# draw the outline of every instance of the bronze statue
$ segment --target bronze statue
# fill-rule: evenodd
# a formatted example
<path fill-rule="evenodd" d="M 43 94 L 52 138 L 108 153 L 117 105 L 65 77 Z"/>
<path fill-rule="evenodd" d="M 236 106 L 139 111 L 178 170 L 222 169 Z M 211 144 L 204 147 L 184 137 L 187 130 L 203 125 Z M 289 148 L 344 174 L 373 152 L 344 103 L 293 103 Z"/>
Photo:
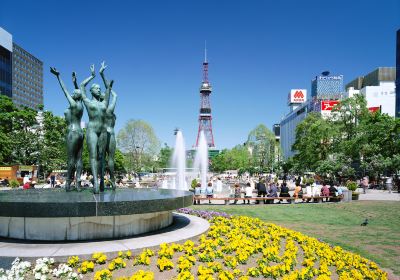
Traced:
<path fill-rule="evenodd" d="M 83 142 L 84 136 L 81 127 L 81 120 L 83 113 L 82 95 L 80 90 L 75 87 L 72 97 L 69 93 L 60 77 L 60 73 L 52 66 L 50 70 L 57 78 L 62 89 L 70 105 L 64 112 L 67 125 L 67 133 L 66 137 L 68 161 L 67 168 L 66 191 L 71 191 L 71 184 L 76 170 L 75 183 L 75 187 L 79 192 L 81 185 L 82 159 Z M 92 75 L 82 82 L 81 86 L 85 86 L 95 77 L 94 69 L 94 65 L 91 68 Z M 73 79 L 75 85 L 76 83 L 76 77 L 73 73 Z"/>
<path fill-rule="evenodd" d="M 116 105 L 117 95 L 112 89 L 111 92 L 111 100 L 106 110 L 105 121 L 105 127 L 107 135 L 107 142 L 105 152 L 107 156 L 108 167 L 110 176 L 111 187 L 114 191 L 116 186 L 115 183 L 115 179 L 114 166 L 115 158 L 116 142 L 114 129 L 115 125 L 116 117 L 114 111 Z M 101 76 L 103 80 L 105 87 L 108 88 L 109 84 L 105 77 L 103 73 Z"/>
<path fill-rule="evenodd" d="M 90 90 L 92 95 L 92 99 L 87 98 L 86 93 L 85 84 L 81 84 L 80 88 L 84 104 L 88 113 L 89 119 L 86 134 L 87 144 L 89 152 L 89 157 L 94 183 L 94 193 L 99 193 L 99 191 L 104 191 L 104 169 L 105 153 L 107 142 L 107 134 L 105 125 L 106 113 L 108 106 L 110 93 L 113 83 L 112 79 L 106 88 L 104 98 L 102 98 L 101 90 L 99 84 L 92 84 Z M 101 65 L 100 74 L 104 79 L 104 71 L 106 67 L 103 61 Z M 100 177 L 100 187 L 99 189 L 98 176 Z"/>

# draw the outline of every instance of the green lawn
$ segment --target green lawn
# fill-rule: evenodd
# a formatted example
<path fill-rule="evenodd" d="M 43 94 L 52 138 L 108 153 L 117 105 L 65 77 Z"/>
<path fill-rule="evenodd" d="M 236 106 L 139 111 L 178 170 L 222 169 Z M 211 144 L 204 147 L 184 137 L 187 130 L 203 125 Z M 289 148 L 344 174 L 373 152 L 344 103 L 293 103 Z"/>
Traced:
<path fill-rule="evenodd" d="M 253 217 L 257 217 L 265 221 L 277 224 L 306 234 L 315 237 L 332 245 L 338 245 L 348 250 L 359 254 L 378 263 L 383 268 L 391 269 L 396 275 L 400 275 L 400 221 L 399 217 L 400 209 L 400 202 L 366 201 L 357 201 L 350 203 L 331 203 L 284 205 L 234 205 L 230 206 L 220 205 L 212 205 L 193 206 L 194 209 L 201 210 L 206 210 L 221 211 L 237 215 L 245 215 Z M 365 227 L 360 225 L 366 218 L 368 218 L 369 224 Z"/>

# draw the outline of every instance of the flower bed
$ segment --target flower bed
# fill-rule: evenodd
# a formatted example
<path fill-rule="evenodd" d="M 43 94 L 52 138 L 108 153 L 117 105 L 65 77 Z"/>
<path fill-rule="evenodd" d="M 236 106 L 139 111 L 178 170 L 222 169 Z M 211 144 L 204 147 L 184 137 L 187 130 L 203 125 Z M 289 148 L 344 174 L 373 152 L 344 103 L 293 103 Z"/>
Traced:
<path fill-rule="evenodd" d="M 122 279 L 172 279 L 181 280 L 198 279 L 203 280 L 210 279 L 250 279 L 255 278 L 292 279 L 387 279 L 387 274 L 380 269 L 376 264 L 358 255 L 346 251 L 339 247 L 333 247 L 328 244 L 294 231 L 264 222 L 258 219 L 245 216 L 231 216 L 225 213 L 181 209 L 180 212 L 199 216 L 208 219 L 211 225 L 208 232 L 195 241 L 188 240 L 181 244 L 161 244 L 157 250 L 146 249 L 136 255 L 128 251 L 119 253 L 118 257 L 111 259 L 101 253 L 95 253 L 90 260 L 81 260 L 77 257 L 71 257 L 66 264 L 55 264 L 53 259 L 38 259 L 35 266 L 27 262 L 15 261 L 10 271 L 0 271 L 0 280 L 21 278 L 30 279 Z"/>

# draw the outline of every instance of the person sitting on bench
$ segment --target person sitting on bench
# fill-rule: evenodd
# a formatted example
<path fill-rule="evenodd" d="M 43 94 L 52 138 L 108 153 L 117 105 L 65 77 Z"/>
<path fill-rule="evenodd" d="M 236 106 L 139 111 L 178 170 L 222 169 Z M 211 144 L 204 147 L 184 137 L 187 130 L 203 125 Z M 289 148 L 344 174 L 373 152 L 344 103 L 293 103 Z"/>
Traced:
<path fill-rule="evenodd" d="M 253 187 L 252 189 L 251 185 L 249 181 L 246 185 L 245 190 L 245 198 L 250 198 L 252 197 L 253 193 Z M 247 202 L 248 200 L 247 204 L 250 204 L 250 200 L 248 199 Z M 244 202 L 245 204 L 245 199 Z"/>
<path fill-rule="evenodd" d="M 260 179 L 259 183 L 257 185 L 257 189 L 258 193 L 257 197 L 265 197 L 267 193 L 266 187 L 263 179 Z M 257 204 L 261 202 L 257 200 L 256 202 Z M 264 200 L 264 204 L 266 204 L 266 200 Z"/>
<path fill-rule="evenodd" d="M 337 201 L 338 191 L 334 185 L 333 182 L 331 182 L 329 190 L 329 196 L 330 196 L 334 197 L 329 200 L 332 202 Z"/>
<path fill-rule="evenodd" d="M 276 187 L 275 183 L 271 183 L 270 186 L 269 191 L 267 197 L 274 198 L 274 197 L 278 197 L 277 190 L 277 185 Z M 274 202 L 274 200 L 267 200 L 268 205 L 269 204 L 273 204 Z"/>
<path fill-rule="evenodd" d="M 286 197 L 290 198 L 291 197 L 289 193 L 289 187 L 288 189 L 287 185 L 285 181 L 283 184 L 282 182 L 280 194 L 279 196 L 282 197 Z M 291 199 L 287 199 L 285 200 L 289 203 L 291 203 Z M 279 199 L 281 200 L 277 203 L 279 203 L 283 201 L 283 199 Z"/>
<path fill-rule="evenodd" d="M 324 181 L 322 188 L 321 187 L 321 192 L 320 196 L 322 197 L 322 201 L 324 201 L 324 197 L 327 197 L 329 196 L 329 189 L 326 183 Z M 326 198 L 325 202 L 326 201 L 328 201 L 328 198 Z"/>

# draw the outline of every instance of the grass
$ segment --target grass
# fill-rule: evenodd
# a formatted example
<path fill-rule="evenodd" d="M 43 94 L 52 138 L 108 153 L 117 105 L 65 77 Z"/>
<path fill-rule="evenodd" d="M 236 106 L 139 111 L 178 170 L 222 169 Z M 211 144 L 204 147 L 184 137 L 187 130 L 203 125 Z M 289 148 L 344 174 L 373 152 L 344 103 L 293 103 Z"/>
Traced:
<path fill-rule="evenodd" d="M 232 206 L 218 205 L 211 205 L 193 206 L 194 209 L 201 210 L 206 210 L 221 211 L 237 215 L 245 215 L 259 218 L 266 221 L 298 231 L 311 236 L 315 237 L 332 245 L 338 245 L 345 249 L 359 254 L 379 264 L 383 268 L 391 269 L 395 275 L 400 275 L 400 268 L 398 265 L 400 262 L 400 221 L 399 217 L 400 209 L 400 203 L 389 201 L 358 201 L 356 202 L 348 203 L 277 205 L 236 205 Z M 369 221 L 368 226 L 359 226 L 367 217 Z"/>

